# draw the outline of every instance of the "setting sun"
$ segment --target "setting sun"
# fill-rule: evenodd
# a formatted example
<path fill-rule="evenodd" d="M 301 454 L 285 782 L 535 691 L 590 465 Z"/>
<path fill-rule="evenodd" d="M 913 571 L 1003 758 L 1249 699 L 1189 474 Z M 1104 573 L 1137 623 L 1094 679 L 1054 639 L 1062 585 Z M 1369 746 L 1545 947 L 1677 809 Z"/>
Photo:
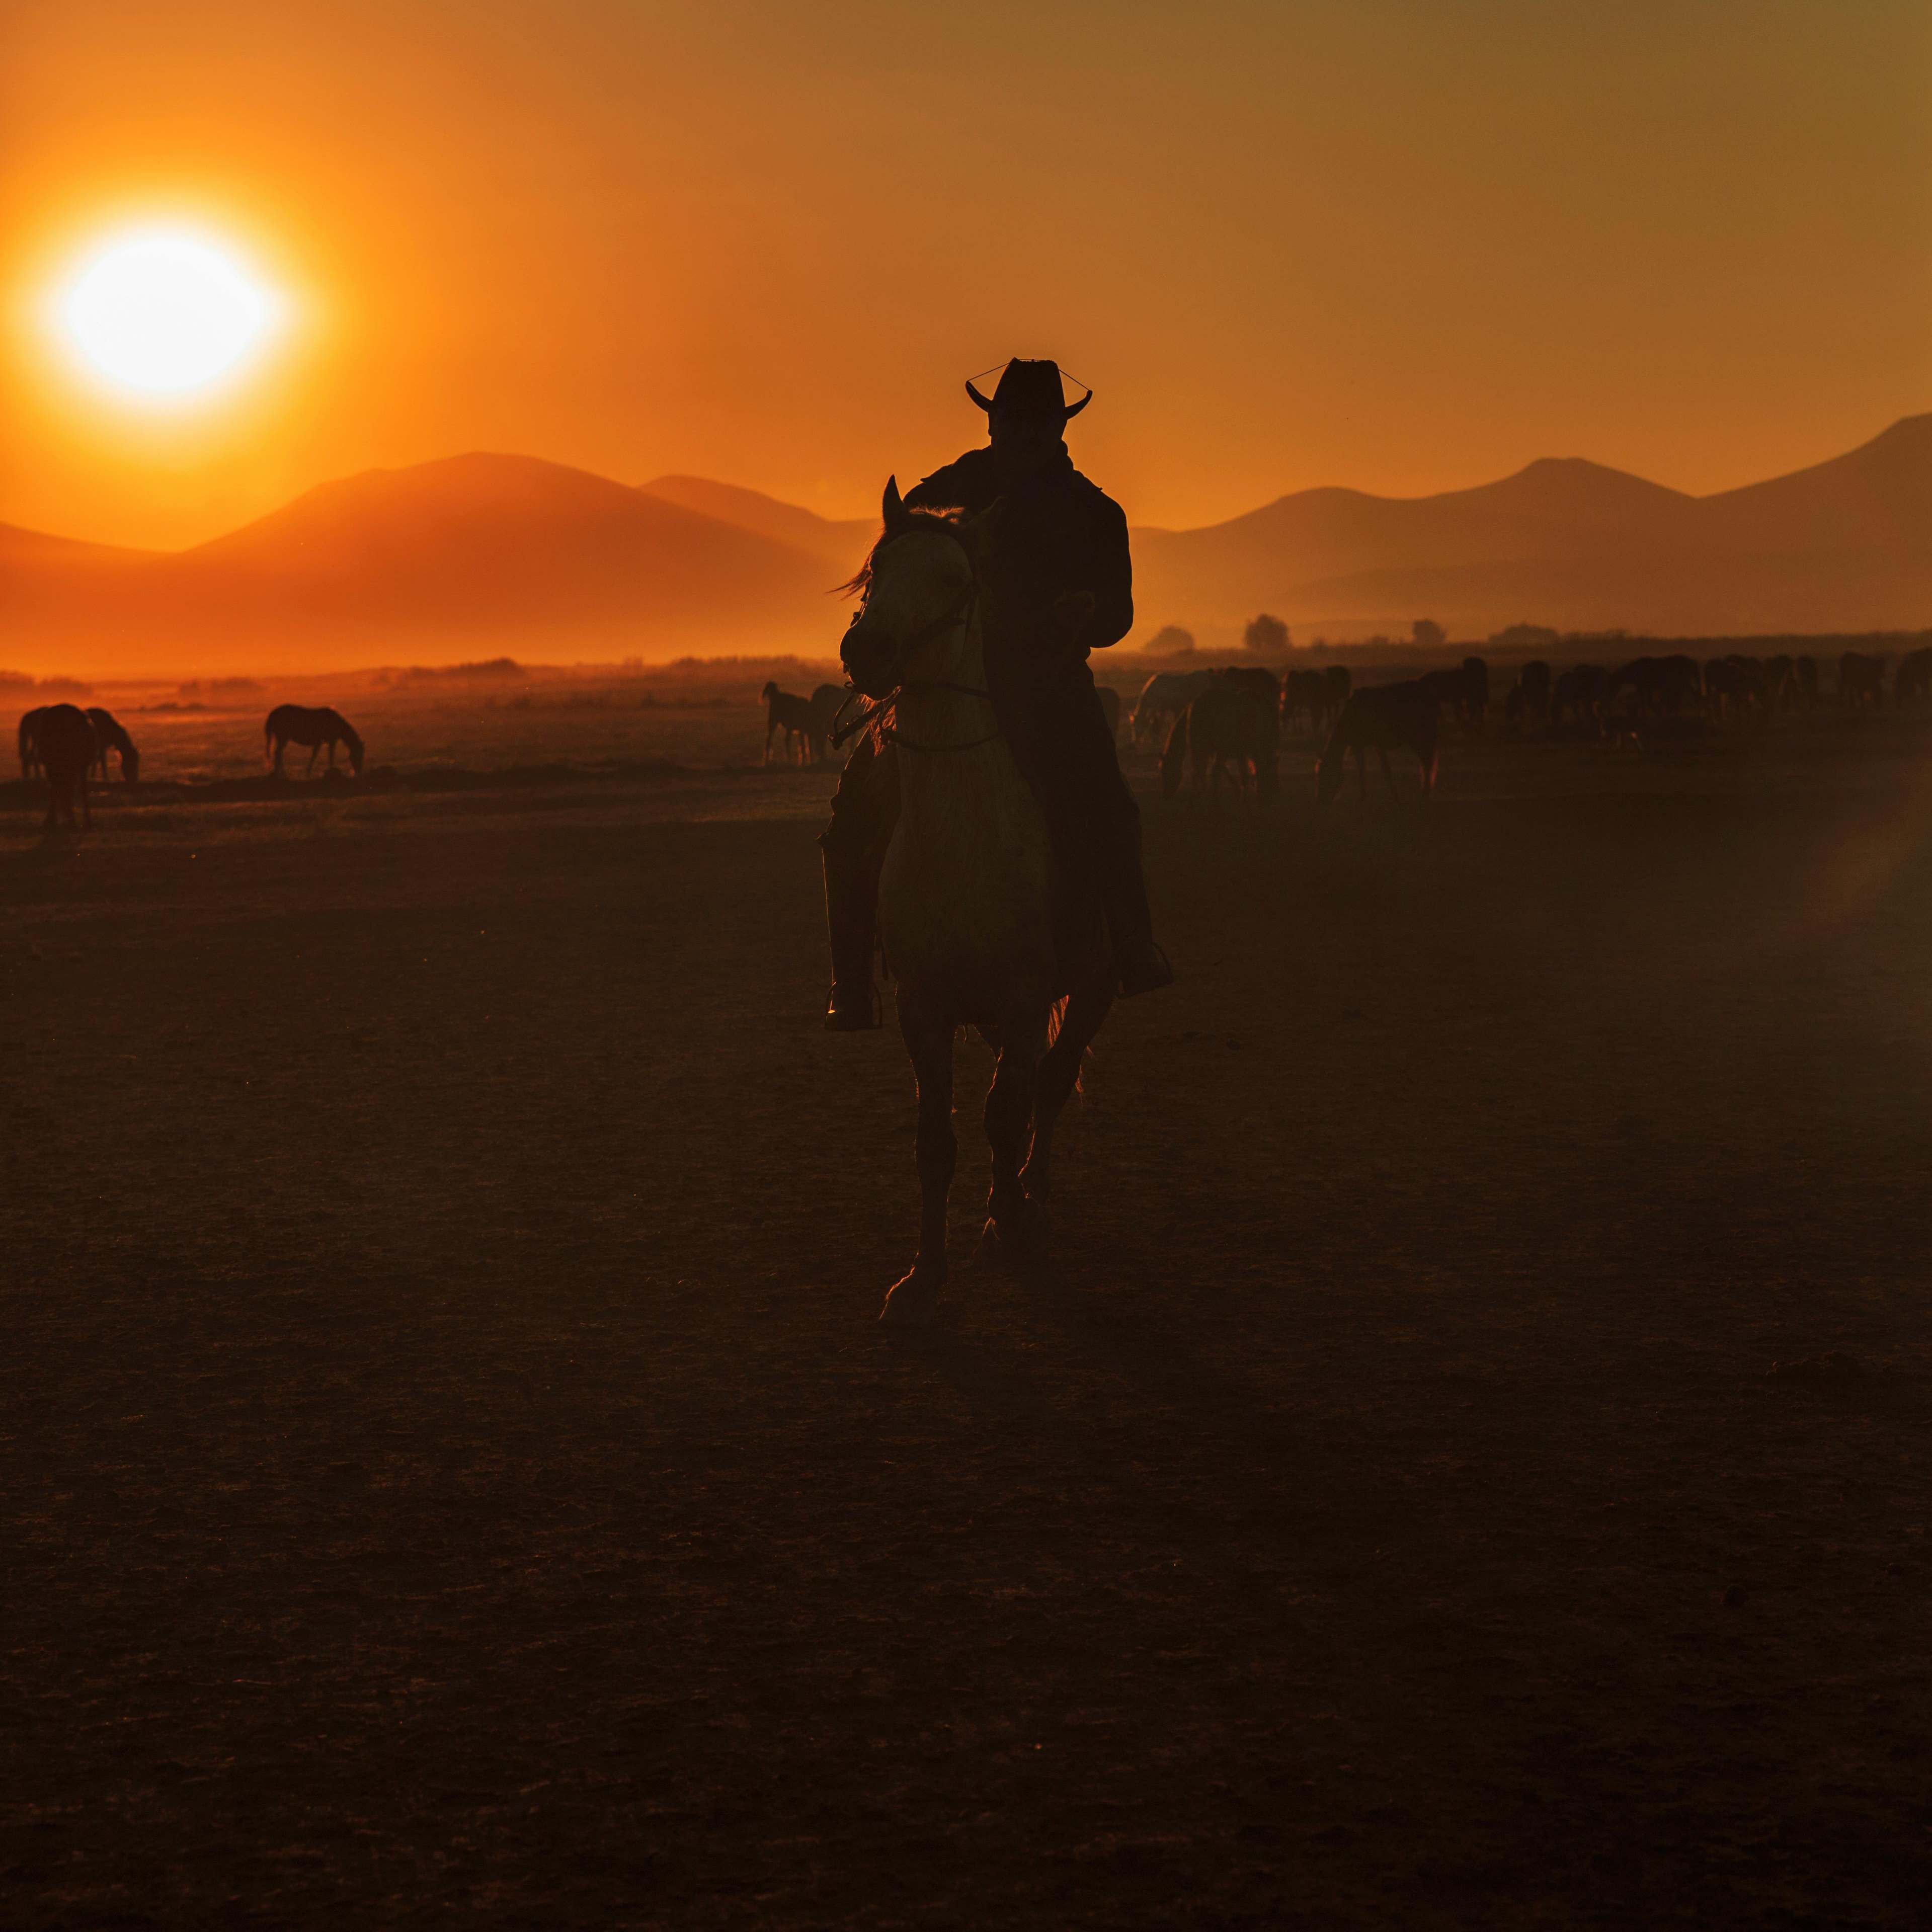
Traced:
<path fill-rule="evenodd" d="M 236 250 L 218 240 L 187 230 L 157 227 L 118 233 L 86 253 L 62 286 L 53 304 L 56 326 L 66 346 L 90 373 L 137 399 L 171 402 L 189 398 L 241 372 L 261 352 L 280 316 L 281 300 L 254 275 Z"/>

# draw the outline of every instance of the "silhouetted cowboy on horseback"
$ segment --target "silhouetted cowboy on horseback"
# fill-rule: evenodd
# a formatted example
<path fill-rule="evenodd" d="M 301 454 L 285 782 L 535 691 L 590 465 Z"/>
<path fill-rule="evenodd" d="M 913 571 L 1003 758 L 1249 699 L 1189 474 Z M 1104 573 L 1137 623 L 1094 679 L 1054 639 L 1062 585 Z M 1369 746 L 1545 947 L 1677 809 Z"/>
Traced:
<path fill-rule="evenodd" d="M 1105 910 L 1123 992 L 1130 995 L 1171 984 L 1172 968 L 1154 940 L 1142 866 L 1138 810 L 1123 777 L 1087 662 L 1089 650 L 1117 643 L 1132 624 L 1131 565 L 1126 520 L 1118 506 L 1073 468 L 1062 434 L 1092 394 L 1068 406 L 1054 362 L 1012 360 L 988 400 L 969 380 L 966 392 L 989 418 L 989 442 L 923 479 L 904 499 L 907 508 L 978 513 L 1001 500 L 1001 607 L 1024 614 L 986 637 L 986 688 L 999 724 L 1045 813 L 1059 867 L 1092 878 Z M 826 1024 L 831 1030 L 860 1030 L 879 1024 L 872 965 L 879 870 L 899 808 L 897 766 L 868 730 L 844 770 L 822 844 L 834 979 Z"/>

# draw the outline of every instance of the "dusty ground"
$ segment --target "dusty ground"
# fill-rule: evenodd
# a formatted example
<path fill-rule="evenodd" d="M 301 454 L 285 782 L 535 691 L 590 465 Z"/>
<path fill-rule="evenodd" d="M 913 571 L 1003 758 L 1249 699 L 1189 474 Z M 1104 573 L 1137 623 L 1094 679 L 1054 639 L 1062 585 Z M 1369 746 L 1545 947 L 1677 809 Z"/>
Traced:
<path fill-rule="evenodd" d="M 43 843 L 17 799 L 0 825 L 8 1108 L 0 1498 L 6 1515 L 0 1918 L 17 1925 L 1922 1925 L 1932 1866 L 1932 1310 L 1927 1287 L 1932 990 L 1932 739 L 1892 718 L 1665 758 L 1567 746 L 1452 745 L 1434 808 L 1312 814 L 1303 754 L 1268 820 L 1148 804 L 1151 872 L 1181 986 L 1116 1013 L 1069 1135 L 1057 1263 L 1031 1280 L 973 1268 L 982 1049 L 964 1046 L 954 1319 L 930 1340 L 889 1346 L 872 1319 L 912 1241 L 911 1086 L 896 1036 L 825 1036 L 814 828 L 825 778 L 722 772 L 229 806 L 116 801 L 88 838 Z"/>

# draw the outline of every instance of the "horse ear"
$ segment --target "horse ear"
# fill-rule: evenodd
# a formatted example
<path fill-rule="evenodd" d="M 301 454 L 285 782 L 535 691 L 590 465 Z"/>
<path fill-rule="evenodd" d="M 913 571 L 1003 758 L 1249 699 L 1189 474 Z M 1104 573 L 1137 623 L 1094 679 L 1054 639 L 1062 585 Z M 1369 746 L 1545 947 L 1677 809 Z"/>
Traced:
<path fill-rule="evenodd" d="M 889 476 L 884 490 L 882 503 L 882 520 L 886 531 L 890 534 L 905 523 L 908 514 L 896 483 L 896 476 Z"/>

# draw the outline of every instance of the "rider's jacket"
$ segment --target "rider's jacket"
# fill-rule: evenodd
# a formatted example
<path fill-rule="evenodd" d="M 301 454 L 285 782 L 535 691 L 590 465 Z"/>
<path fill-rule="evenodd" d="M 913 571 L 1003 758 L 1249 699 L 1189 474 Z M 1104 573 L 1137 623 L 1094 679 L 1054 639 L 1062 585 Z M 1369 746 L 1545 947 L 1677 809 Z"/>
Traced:
<path fill-rule="evenodd" d="M 1132 624 L 1132 570 L 1126 519 L 1118 505 L 1075 469 L 1064 443 L 1045 463 L 1022 468 L 1007 464 L 992 445 L 974 449 L 922 480 L 905 497 L 910 508 L 961 508 L 972 514 L 1004 498 L 998 545 L 1005 604 L 1019 621 L 1013 645 L 1024 657 L 1044 646 L 1064 661 L 1070 653 L 1064 638 L 1045 646 L 1034 626 L 1062 593 L 1084 591 L 1093 593 L 1094 610 L 1070 653 L 1077 661 L 1090 650 L 1111 646 L 1125 635 Z M 989 677 L 998 675 L 989 661 Z"/>

